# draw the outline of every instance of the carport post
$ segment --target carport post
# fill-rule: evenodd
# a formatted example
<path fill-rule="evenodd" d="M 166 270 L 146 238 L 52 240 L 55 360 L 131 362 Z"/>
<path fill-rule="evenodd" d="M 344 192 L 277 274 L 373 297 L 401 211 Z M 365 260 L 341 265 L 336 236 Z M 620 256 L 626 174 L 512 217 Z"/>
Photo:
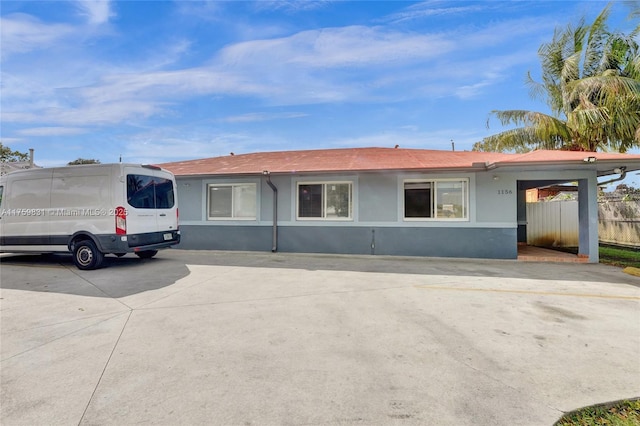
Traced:
<path fill-rule="evenodd" d="M 589 263 L 599 263 L 598 217 L 597 190 L 597 178 L 583 179 L 578 180 L 578 211 L 579 221 L 579 246 L 578 255 L 588 255 Z"/>

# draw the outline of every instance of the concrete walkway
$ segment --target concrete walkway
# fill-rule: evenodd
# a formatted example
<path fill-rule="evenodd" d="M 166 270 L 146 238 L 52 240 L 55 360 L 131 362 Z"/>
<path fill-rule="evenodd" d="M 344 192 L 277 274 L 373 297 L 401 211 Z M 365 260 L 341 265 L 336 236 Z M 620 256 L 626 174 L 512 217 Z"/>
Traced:
<path fill-rule="evenodd" d="M 517 259 L 518 261 L 541 262 L 561 262 L 584 263 L 589 263 L 589 258 L 585 255 L 578 255 L 566 252 L 544 248 L 526 245 L 518 245 L 518 254 Z"/>
<path fill-rule="evenodd" d="M 565 412 L 589 404 L 640 396 L 640 279 L 606 265 L 504 261 L 210 252 L 167 250 L 150 260 L 109 257 L 105 269 L 83 272 L 74 268 L 69 257 L 7 256 L 0 258 L 1 309 L 0 394 L 2 425 L 112 425 L 139 424 L 170 425 L 551 425 Z"/>

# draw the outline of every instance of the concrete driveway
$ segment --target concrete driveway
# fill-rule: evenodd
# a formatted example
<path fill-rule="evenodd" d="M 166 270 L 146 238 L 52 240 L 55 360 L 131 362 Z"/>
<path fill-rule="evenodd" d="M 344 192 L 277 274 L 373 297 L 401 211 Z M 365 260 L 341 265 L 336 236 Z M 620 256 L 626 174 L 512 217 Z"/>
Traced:
<path fill-rule="evenodd" d="M 415 425 L 551 425 L 565 412 L 589 404 L 640 396 L 640 278 L 624 274 L 620 268 L 589 264 L 520 263 L 515 261 L 462 260 L 166 250 L 152 260 L 108 257 L 105 269 L 79 272 L 67 256 L 2 256 L 1 261 L 1 418 L 1 425 L 112 425 L 135 424 L 178 425 Z"/>

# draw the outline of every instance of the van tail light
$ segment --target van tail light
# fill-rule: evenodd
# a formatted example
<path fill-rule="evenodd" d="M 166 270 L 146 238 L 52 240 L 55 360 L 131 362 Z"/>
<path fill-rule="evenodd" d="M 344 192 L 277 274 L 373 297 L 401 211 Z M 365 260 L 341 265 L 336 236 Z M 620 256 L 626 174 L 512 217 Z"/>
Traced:
<path fill-rule="evenodd" d="M 126 235 L 126 209 L 123 207 L 117 207 L 115 211 L 116 215 L 115 216 L 115 221 L 116 235 Z"/>

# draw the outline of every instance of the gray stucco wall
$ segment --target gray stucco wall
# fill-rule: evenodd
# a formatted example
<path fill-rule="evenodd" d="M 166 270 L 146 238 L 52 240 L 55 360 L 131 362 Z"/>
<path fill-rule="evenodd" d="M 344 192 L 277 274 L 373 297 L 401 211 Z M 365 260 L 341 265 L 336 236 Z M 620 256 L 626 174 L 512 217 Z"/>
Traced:
<path fill-rule="evenodd" d="M 359 219 L 360 222 L 398 222 L 397 194 L 397 174 L 370 174 L 359 177 L 358 182 L 358 190 L 357 195 Z"/>
<path fill-rule="evenodd" d="M 413 228 L 383 227 L 279 226 L 278 231 L 278 251 L 283 252 L 355 254 L 479 258 L 512 259 L 517 258 L 516 229 L 482 228 Z M 213 226 L 181 225 L 182 241 L 177 248 L 196 249 L 258 251 L 271 251 L 272 228 L 263 226 Z"/>
<path fill-rule="evenodd" d="M 500 173 L 482 172 L 475 175 L 475 190 L 472 195 L 474 196 L 471 202 L 475 209 L 475 220 L 480 223 L 512 223 L 517 222 L 517 194 L 516 175 L 508 173 Z"/>
<path fill-rule="evenodd" d="M 305 176 L 297 175 L 272 175 L 271 179 L 278 191 L 277 251 L 293 252 L 392 255 L 515 259 L 517 255 L 515 181 L 513 175 L 495 180 L 492 174 L 452 173 L 429 174 L 421 173 L 382 173 L 367 173 Z M 194 249 L 272 251 L 273 193 L 264 177 L 250 176 L 246 177 L 223 177 L 177 178 L 182 240 L 179 248 Z M 405 221 L 403 217 L 403 185 L 404 179 L 430 179 L 463 178 L 469 179 L 469 218 L 459 221 Z M 353 219 L 344 221 L 296 221 L 296 202 L 295 189 L 298 182 L 323 182 L 328 181 L 349 181 L 353 183 Z M 207 220 L 207 185 L 211 183 L 239 183 L 256 182 L 258 191 L 257 220 Z"/>
<path fill-rule="evenodd" d="M 524 170 L 513 167 L 469 173 L 393 173 L 389 172 L 304 175 L 272 175 L 271 180 L 278 190 L 277 228 L 278 251 L 297 252 L 457 257 L 515 259 L 517 255 L 518 227 L 525 231 L 526 223 L 519 197 L 523 200 L 523 188 L 546 182 L 561 182 L 580 181 L 581 212 L 580 251 L 589 255 L 590 261 L 597 262 L 597 210 L 594 206 L 597 177 L 594 171 L 575 169 Z M 212 177 L 205 176 L 194 178 L 177 178 L 182 242 L 179 247 L 189 249 L 268 251 L 272 250 L 273 192 L 263 176 Z M 438 220 L 410 221 L 403 218 L 403 182 L 408 179 L 468 179 L 468 217 L 464 220 Z M 296 220 L 296 187 L 299 182 L 325 182 L 348 181 L 353 183 L 353 217 L 349 220 Z M 253 220 L 207 220 L 207 185 L 211 183 L 225 184 L 255 182 L 257 186 L 257 218 Z"/>

